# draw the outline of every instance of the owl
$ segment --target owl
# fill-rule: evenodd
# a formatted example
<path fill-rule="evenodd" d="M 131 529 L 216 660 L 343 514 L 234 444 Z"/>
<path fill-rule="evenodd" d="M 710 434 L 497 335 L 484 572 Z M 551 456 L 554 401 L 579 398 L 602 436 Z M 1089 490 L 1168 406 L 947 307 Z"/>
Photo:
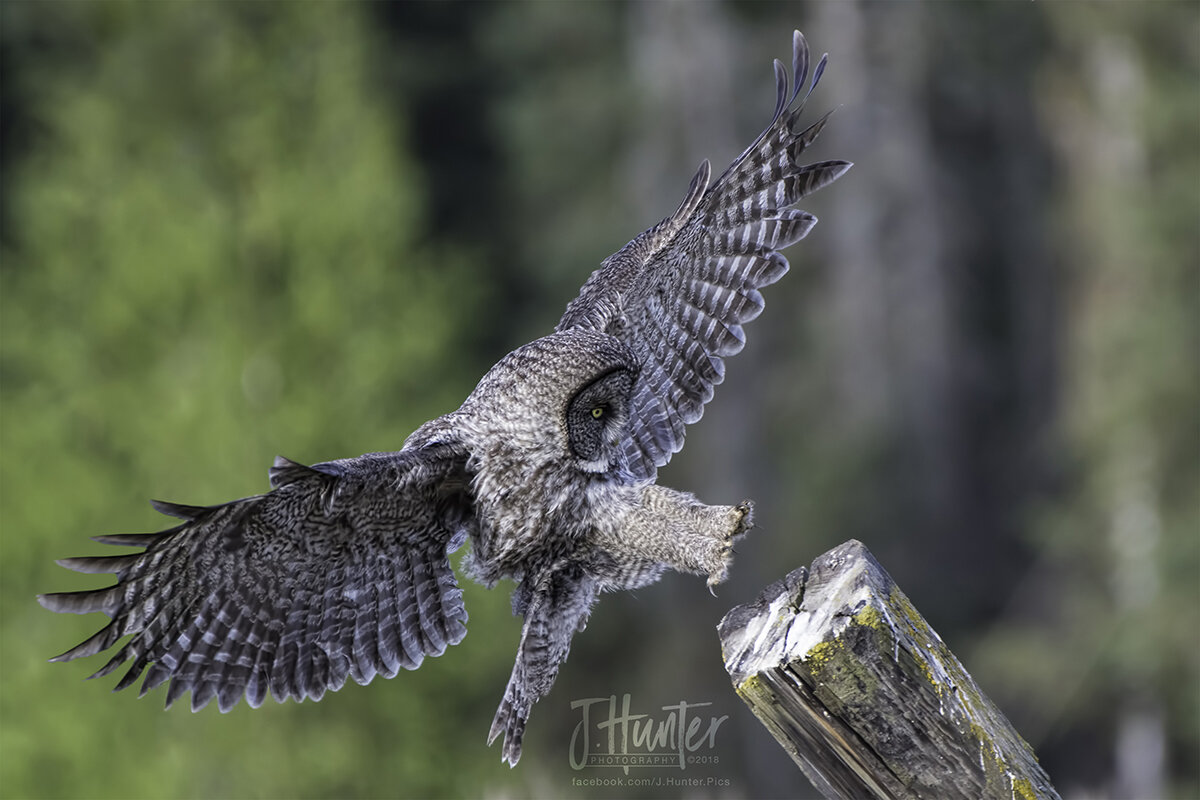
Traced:
<path fill-rule="evenodd" d="M 116 689 L 141 681 L 140 695 L 168 681 L 167 706 L 190 690 L 193 711 L 215 699 L 224 712 L 244 698 L 254 708 L 268 697 L 318 700 L 351 678 L 360 684 L 415 668 L 465 637 L 467 614 L 449 556 L 470 541 L 459 570 L 490 588 L 502 580 L 513 581 L 512 611 L 524 618 L 515 663 L 486 742 L 503 735 L 502 760 L 515 767 L 531 708 L 549 690 L 600 594 L 647 585 L 668 569 L 705 576 L 710 589 L 728 575 L 733 541 L 752 525 L 752 505 L 709 506 L 688 493 L 656 485 L 656 472 L 683 446 L 686 426 L 697 421 L 724 375 L 724 360 L 744 346 L 743 325 L 764 310 L 759 289 L 780 279 L 789 267 L 780 250 L 804 237 L 817 220 L 792 205 L 847 172 L 848 161 L 799 162 L 829 116 L 802 127 L 800 115 L 827 62 L 822 58 L 804 95 L 810 53 L 801 33 L 793 35 L 793 88 L 783 65 L 776 60 L 777 103 L 771 124 L 714 182 L 702 162 L 677 210 L 604 261 L 569 305 L 553 332 L 509 353 L 490 369 L 458 409 L 422 425 L 398 449 L 307 466 L 279 457 L 269 472 L 271 491 L 216 506 L 152 503 L 180 524 L 158 533 L 96 536 L 101 543 L 139 548 L 130 554 L 60 560 L 62 566 L 85 573 L 115 573 L 116 584 L 97 590 L 40 595 L 42 605 L 56 612 L 104 612 L 111 620 L 100 631 L 52 661 L 66 661 L 102 652 L 129 636 L 93 678 L 130 664 Z"/>

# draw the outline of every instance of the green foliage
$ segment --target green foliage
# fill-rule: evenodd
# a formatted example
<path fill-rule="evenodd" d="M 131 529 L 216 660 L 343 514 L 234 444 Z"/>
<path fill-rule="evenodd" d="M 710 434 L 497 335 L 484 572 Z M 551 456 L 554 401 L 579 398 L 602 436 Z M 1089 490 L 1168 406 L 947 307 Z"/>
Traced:
<path fill-rule="evenodd" d="M 417 424 L 457 405 L 479 369 L 462 361 L 456 337 L 479 300 L 466 256 L 450 248 L 420 245 L 422 176 L 406 158 L 394 104 L 373 93 L 372 71 L 380 50 L 358 7 L 338 4 L 59 3 L 5 5 L 5 35 L 46 44 L 59 58 L 25 60 L 17 78 L 38 135 L 6 179 L 12 239 L 3 255 L 0 334 L 2 389 L 3 670 L 0 794 L 17 797 L 282 797 L 440 795 L 469 792 L 497 774 L 495 753 L 482 746 L 499 685 L 475 680 L 475 669 L 506 675 L 513 631 L 504 596 L 470 591 L 473 636 L 433 668 L 361 689 L 352 685 L 320 703 L 192 714 L 184 708 L 161 711 L 162 689 L 144 701 L 78 680 L 104 661 L 52 666 L 44 662 L 102 625 L 101 618 L 52 617 L 34 603 L 35 592 L 99 586 L 96 577 L 73 575 L 52 565 L 55 558 L 104 551 L 86 536 L 169 526 L 146 506 L 147 494 L 190 503 L 218 502 L 264 490 L 267 467 L 277 452 L 308 462 L 397 447 Z M 476 732 L 464 753 L 448 747 L 462 729 Z"/>

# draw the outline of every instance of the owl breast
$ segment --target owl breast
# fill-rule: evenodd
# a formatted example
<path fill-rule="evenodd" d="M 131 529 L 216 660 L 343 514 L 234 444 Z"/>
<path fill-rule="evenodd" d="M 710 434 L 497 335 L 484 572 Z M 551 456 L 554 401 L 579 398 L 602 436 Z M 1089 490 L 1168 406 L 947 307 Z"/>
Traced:
<path fill-rule="evenodd" d="M 518 577 L 567 558 L 587 536 L 590 515 L 587 494 L 562 469 L 560 464 L 529 457 L 527 453 L 492 452 L 490 457 L 481 459 L 474 481 L 478 533 L 473 543 L 471 570 L 488 584 L 503 577 Z"/>

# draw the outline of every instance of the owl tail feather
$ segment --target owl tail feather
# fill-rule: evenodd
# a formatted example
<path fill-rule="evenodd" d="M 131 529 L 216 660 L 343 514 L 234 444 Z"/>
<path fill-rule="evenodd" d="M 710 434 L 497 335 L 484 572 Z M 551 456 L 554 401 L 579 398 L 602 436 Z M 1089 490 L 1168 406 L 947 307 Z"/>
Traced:
<path fill-rule="evenodd" d="M 577 564 L 554 571 L 526 577 L 522 584 L 530 587 L 528 601 L 524 605 L 524 623 L 514 668 L 487 738 L 489 746 L 503 732 L 504 738 L 501 755 L 503 762 L 515 767 L 521 756 L 523 737 L 532 706 L 550 691 L 560 668 L 568 656 L 573 635 L 583 628 L 599 593 L 597 582 Z"/>

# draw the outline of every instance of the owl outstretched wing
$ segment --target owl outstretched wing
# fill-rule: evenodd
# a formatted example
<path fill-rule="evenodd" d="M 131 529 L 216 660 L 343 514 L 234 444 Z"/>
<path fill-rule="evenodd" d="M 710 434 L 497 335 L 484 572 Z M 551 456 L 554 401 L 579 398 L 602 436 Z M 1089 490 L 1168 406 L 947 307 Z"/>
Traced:
<path fill-rule="evenodd" d="M 503 732 L 502 760 L 514 767 L 520 758 L 524 731 L 533 705 L 549 691 L 561 666 L 568 656 L 571 641 L 575 633 L 583 629 L 599 593 L 596 580 L 577 564 L 532 580 L 536 584 L 526 597 L 522 595 L 528 583 L 519 588 L 514 598 L 514 610 L 524 614 L 522 634 L 513 671 L 486 740 L 489 745 Z M 521 606 L 517 608 L 518 596 Z"/>
<path fill-rule="evenodd" d="M 817 64 L 809 91 L 797 102 L 808 75 L 810 50 L 800 31 L 793 33 L 793 87 L 789 93 L 787 70 L 776 60 L 777 104 L 772 122 L 710 187 L 710 163 L 703 162 L 678 210 L 609 257 L 589 278 L 558 324 L 557 331 L 580 327 L 606 331 L 628 343 L 643 363 L 634 391 L 629 440 L 626 450 L 631 471 L 638 477 L 652 477 L 683 446 L 685 426 L 698 420 L 724 374 L 723 358 L 738 353 L 745 343 L 743 324 L 757 317 L 765 305 L 759 289 L 781 279 L 790 265 L 779 251 L 804 237 L 816 222 L 814 215 L 791 207 L 807 195 L 832 182 L 850 168 L 850 162 L 833 160 L 801 165 L 800 157 L 826 124 L 828 114 L 801 128 L 799 118 L 826 65 L 825 57 Z"/>
<path fill-rule="evenodd" d="M 392 678 L 400 668 L 415 669 L 426 655 L 437 656 L 464 637 L 467 615 L 447 555 L 462 543 L 473 515 L 464 452 L 443 444 L 306 466 L 279 458 L 270 472 L 273 491 L 218 506 L 197 507 L 155 502 L 157 510 L 184 520 L 181 525 L 158 533 L 96 537 L 102 543 L 142 547 L 142 552 L 117 556 L 63 559 L 61 565 L 84 573 L 116 573 L 117 584 L 99 590 L 40 595 L 39 601 L 54 612 L 106 612 L 112 621 L 92 637 L 52 660 L 63 661 L 100 653 L 128 634 L 133 635 L 93 677 L 107 675 L 129 660 L 132 664 L 115 689 L 130 687 L 145 670 L 140 695 L 169 680 L 167 706 L 191 689 L 193 711 L 216 699 L 224 712 L 245 696 L 252 707 L 260 706 L 269 691 L 276 700 L 318 698 L 341 687 L 348 676 L 367 684 L 377 673 Z"/>

